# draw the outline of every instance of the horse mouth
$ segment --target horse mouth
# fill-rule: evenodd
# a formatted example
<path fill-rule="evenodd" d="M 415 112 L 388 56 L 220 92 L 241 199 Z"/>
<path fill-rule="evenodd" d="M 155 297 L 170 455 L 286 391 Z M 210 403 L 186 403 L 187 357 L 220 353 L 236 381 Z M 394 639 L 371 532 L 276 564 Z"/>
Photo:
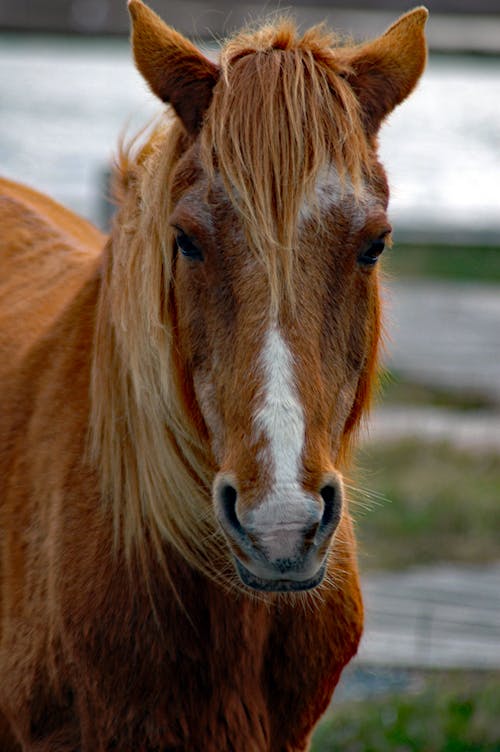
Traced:
<path fill-rule="evenodd" d="M 239 559 L 235 559 L 236 569 L 240 578 L 244 585 L 254 590 L 262 592 L 296 592 L 310 590 L 318 586 L 322 581 L 325 575 L 326 563 L 322 564 L 314 576 L 306 579 L 266 578 L 259 577 L 252 573 L 243 565 Z"/>

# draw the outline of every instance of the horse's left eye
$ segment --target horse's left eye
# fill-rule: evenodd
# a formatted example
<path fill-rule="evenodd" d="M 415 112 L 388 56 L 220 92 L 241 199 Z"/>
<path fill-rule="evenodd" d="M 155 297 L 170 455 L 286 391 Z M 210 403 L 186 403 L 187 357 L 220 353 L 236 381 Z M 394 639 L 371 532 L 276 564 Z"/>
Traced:
<path fill-rule="evenodd" d="M 176 243 L 182 255 L 190 259 L 197 260 L 203 260 L 203 255 L 201 250 L 191 238 L 181 230 L 178 230 L 176 236 Z"/>
<path fill-rule="evenodd" d="M 385 235 L 373 241 L 369 247 L 358 257 L 358 262 L 363 266 L 367 267 L 374 266 L 385 247 Z"/>

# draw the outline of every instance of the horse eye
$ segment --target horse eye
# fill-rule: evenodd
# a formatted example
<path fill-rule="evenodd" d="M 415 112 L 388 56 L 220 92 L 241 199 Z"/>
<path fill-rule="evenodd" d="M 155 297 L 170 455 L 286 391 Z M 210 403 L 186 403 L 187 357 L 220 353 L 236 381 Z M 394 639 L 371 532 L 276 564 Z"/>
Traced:
<path fill-rule="evenodd" d="M 179 229 L 176 235 L 176 242 L 179 249 L 184 257 L 194 260 L 203 260 L 203 255 L 201 250 L 189 236 Z"/>
<path fill-rule="evenodd" d="M 385 236 L 381 236 L 383 237 L 378 238 L 372 242 L 368 249 L 363 252 L 358 258 L 358 262 L 363 266 L 370 267 L 375 265 L 379 257 L 384 250 L 385 246 Z"/>

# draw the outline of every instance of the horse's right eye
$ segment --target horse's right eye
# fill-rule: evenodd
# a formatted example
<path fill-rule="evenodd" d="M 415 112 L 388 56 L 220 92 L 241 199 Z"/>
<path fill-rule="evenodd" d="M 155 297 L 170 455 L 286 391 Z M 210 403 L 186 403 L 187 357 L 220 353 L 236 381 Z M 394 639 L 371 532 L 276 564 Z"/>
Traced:
<path fill-rule="evenodd" d="M 203 260 L 203 253 L 193 240 L 186 234 L 182 231 L 178 229 L 176 236 L 176 242 L 181 254 L 187 258 L 200 261 Z"/>

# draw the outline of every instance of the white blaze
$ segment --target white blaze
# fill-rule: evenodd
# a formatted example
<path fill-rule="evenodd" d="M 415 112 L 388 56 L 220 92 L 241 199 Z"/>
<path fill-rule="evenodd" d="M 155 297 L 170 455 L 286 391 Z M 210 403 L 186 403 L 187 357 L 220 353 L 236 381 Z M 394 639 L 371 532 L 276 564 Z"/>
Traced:
<path fill-rule="evenodd" d="M 376 199 L 364 185 L 356 191 L 348 175 L 340 177 L 335 166 L 330 165 L 319 174 L 315 188 L 313 200 L 304 199 L 299 212 L 299 222 L 303 224 L 318 214 L 318 218 L 324 213 L 336 207 L 345 211 L 354 229 L 363 225 L 377 205 Z"/>
<path fill-rule="evenodd" d="M 264 502 L 266 522 L 281 522 L 294 527 L 298 524 L 303 524 L 303 514 L 300 510 L 306 496 L 299 482 L 305 433 L 304 411 L 298 397 L 294 381 L 293 357 L 288 346 L 275 325 L 271 327 L 267 333 L 261 357 L 261 362 L 264 378 L 261 404 L 255 414 L 255 424 L 257 431 L 265 436 L 268 445 L 262 458 L 264 462 L 270 463 L 273 481 L 271 490 Z M 298 514 L 294 514 L 292 507 L 296 507 Z"/>

